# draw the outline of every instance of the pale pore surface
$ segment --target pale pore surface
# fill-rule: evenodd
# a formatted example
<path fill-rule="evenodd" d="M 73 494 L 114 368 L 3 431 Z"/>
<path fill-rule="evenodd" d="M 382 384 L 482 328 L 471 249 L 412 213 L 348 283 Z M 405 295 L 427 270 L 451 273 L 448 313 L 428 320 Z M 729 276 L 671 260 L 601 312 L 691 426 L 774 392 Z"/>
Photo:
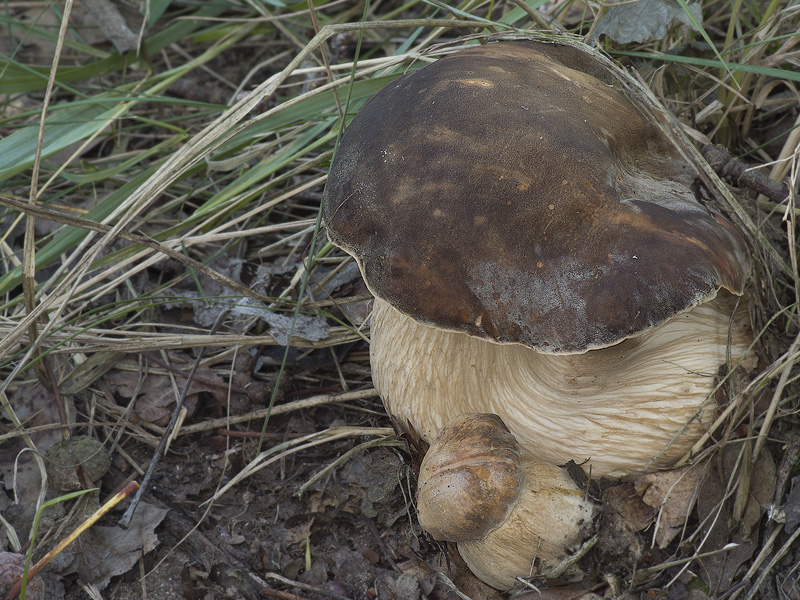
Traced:
<path fill-rule="evenodd" d="M 722 292 L 717 298 L 678 316 L 653 331 L 611 347 L 572 355 L 546 355 L 519 345 L 497 345 L 458 333 L 442 331 L 419 324 L 377 298 L 372 318 L 371 358 L 374 383 L 389 413 L 405 425 L 407 421 L 428 443 L 453 417 L 466 412 L 497 413 L 519 440 L 523 454 L 557 466 L 573 459 L 596 476 L 622 476 L 669 466 L 691 448 L 718 413 L 714 399 L 705 400 L 713 389 L 719 366 L 725 363 L 730 318 L 736 298 Z M 733 327 L 731 353 L 734 363 L 745 353 L 750 341 L 745 302 L 740 304 Z"/>

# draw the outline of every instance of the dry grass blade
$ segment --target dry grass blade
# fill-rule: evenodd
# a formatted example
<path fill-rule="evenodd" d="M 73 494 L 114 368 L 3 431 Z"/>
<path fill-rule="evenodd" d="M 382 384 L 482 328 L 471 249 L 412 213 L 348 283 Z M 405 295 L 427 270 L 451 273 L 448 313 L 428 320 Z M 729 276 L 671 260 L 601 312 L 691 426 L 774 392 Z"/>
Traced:
<path fill-rule="evenodd" d="M 774 390 L 767 412 L 765 413 L 763 422 L 758 436 L 753 454 L 757 456 L 765 444 L 774 420 L 779 404 L 783 397 L 786 386 L 792 373 L 793 368 L 796 363 L 800 349 L 800 337 L 797 337 L 786 353 L 780 360 L 780 376 Z"/>
<path fill-rule="evenodd" d="M 45 123 L 56 77 L 64 39 L 72 7 L 72 0 L 67 0 L 61 22 L 49 78 L 41 111 L 41 115 L 33 165 L 32 183 L 28 203 L 33 204 L 37 196 L 37 186 L 44 132 Z M 23 267 L 23 287 L 26 309 L 29 315 L 35 310 L 36 304 L 35 275 L 35 249 L 34 218 L 29 214 L 26 220 Z M 29 325 L 29 339 L 39 339 L 37 323 L 34 319 Z M 42 362 L 37 362 L 36 367 L 39 380 L 45 382 L 47 378 Z"/>
<path fill-rule="evenodd" d="M 312 448 L 319 445 L 345 438 L 365 436 L 380 436 L 387 437 L 394 436 L 394 430 L 390 428 L 369 428 L 347 427 L 337 427 L 314 433 L 299 439 L 282 443 L 262 452 L 246 465 L 246 467 L 215 493 L 207 502 L 215 502 L 233 488 L 262 469 L 295 453 Z"/>
<path fill-rule="evenodd" d="M 239 423 L 251 421 L 260 421 L 268 415 L 278 415 L 329 404 L 372 398 L 377 397 L 377 392 L 373 389 L 368 389 L 338 394 L 317 396 L 284 404 L 268 409 L 264 409 L 233 417 L 227 417 L 182 427 L 179 434 L 186 435 L 228 426 Z"/>

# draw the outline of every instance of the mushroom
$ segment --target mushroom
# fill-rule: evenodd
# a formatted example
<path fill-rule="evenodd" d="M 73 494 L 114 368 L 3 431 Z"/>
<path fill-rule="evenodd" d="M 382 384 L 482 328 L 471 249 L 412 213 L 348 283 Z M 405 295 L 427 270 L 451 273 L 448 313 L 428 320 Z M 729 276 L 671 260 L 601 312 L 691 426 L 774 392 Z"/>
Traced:
<path fill-rule="evenodd" d="M 509 589 L 517 583 L 516 577 L 557 568 L 567 549 L 579 545 L 591 530 L 595 507 L 562 469 L 521 456 L 518 442 L 498 416 L 493 414 L 462 414 L 446 425 L 432 443 L 421 464 L 418 479 L 418 513 L 420 524 L 437 540 L 457 542 L 460 553 L 474 574 L 486 583 L 500 589 Z"/>
<path fill-rule="evenodd" d="M 579 46 L 516 40 L 467 48 L 394 80 L 366 104 L 345 132 L 331 168 L 322 204 L 329 239 L 354 257 L 375 300 L 371 324 L 372 377 L 386 408 L 398 423 L 430 443 L 450 421 L 466 413 L 496 413 L 520 443 L 521 458 L 556 467 L 573 459 L 594 476 L 626 476 L 670 466 L 692 447 L 716 416 L 715 377 L 721 364 L 746 358 L 751 339 L 743 293 L 751 266 L 745 240 L 732 224 L 697 201 L 696 170 L 658 124 L 661 116 L 628 92 L 609 63 Z"/>

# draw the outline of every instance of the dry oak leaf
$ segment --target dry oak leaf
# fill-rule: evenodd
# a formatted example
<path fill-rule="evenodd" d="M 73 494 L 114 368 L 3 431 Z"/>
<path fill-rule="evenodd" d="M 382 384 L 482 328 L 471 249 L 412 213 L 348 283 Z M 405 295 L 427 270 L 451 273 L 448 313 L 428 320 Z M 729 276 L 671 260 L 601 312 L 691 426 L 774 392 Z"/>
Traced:
<path fill-rule="evenodd" d="M 661 549 L 665 548 L 681 531 L 696 501 L 698 487 L 703 477 L 705 469 L 703 465 L 692 465 L 676 470 L 650 473 L 637 477 L 633 482 L 636 492 L 641 495 L 644 502 L 658 511 L 657 526 L 655 533 L 655 541 Z"/>

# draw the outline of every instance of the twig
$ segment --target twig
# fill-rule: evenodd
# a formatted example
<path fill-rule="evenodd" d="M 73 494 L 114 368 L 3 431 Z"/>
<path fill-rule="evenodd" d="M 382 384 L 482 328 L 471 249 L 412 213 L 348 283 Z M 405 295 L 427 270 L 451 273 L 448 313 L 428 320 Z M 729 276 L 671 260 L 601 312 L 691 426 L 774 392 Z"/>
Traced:
<path fill-rule="evenodd" d="M 324 588 L 307 584 L 284 577 L 276 573 L 269 572 L 264 575 L 267 579 L 271 579 L 303 590 L 310 591 L 332 598 L 335 600 L 351 600 L 350 598 L 325 589 Z"/>
<path fill-rule="evenodd" d="M 43 557 L 28 571 L 27 576 L 28 582 L 32 579 L 56 556 L 61 552 L 121 501 L 139 487 L 138 482 L 132 481 L 116 494 L 79 526 L 68 536 L 60 542 Z M 5 600 L 12 600 L 20 594 L 22 583 L 21 577 L 5 596 Z"/>
<path fill-rule="evenodd" d="M 274 588 L 269 587 L 265 587 L 260 589 L 260 594 L 272 597 L 279 598 L 283 600 L 306 600 L 306 599 L 290 592 L 281 591 Z"/>
<path fill-rule="evenodd" d="M 221 436 L 236 438 L 259 439 L 262 433 L 253 431 L 238 431 L 226 429 L 218 429 L 216 433 Z M 266 432 L 263 437 L 266 439 L 275 439 L 279 440 L 288 439 L 295 439 L 303 436 L 305 434 L 299 433 Z"/>
<path fill-rule="evenodd" d="M 658 565 L 637 571 L 633 584 L 640 585 L 646 581 L 648 577 L 659 574 L 664 571 L 673 567 L 687 565 L 696 560 L 727 552 L 740 544 L 730 543 L 717 550 L 696 554 L 686 558 L 665 562 Z"/>
<path fill-rule="evenodd" d="M 568 569 L 574 565 L 590 551 L 597 543 L 599 539 L 597 534 L 582 544 L 582 546 L 573 554 L 567 557 L 552 569 L 543 574 L 545 577 L 555 579 L 561 577 Z"/>
<path fill-rule="evenodd" d="M 723 145 L 706 145 L 700 152 L 713 169 L 721 176 L 738 186 L 748 187 L 778 203 L 785 201 L 789 194 L 787 187 L 771 179 L 766 175 L 748 166 L 742 161 L 731 154 Z"/>
<path fill-rule="evenodd" d="M 273 407 L 271 411 L 272 415 L 284 414 L 292 411 L 314 407 L 322 405 L 376 397 L 378 392 L 373 388 L 370 389 L 337 394 L 315 396 L 308 398 Z M 267 407 L 244 415 L 238 415 L 209 420 L 204 422 L 181 427 L 180 435 L 184 435 L 216 429 L 231 424 L 263 419 L 270 411 Z"/>

